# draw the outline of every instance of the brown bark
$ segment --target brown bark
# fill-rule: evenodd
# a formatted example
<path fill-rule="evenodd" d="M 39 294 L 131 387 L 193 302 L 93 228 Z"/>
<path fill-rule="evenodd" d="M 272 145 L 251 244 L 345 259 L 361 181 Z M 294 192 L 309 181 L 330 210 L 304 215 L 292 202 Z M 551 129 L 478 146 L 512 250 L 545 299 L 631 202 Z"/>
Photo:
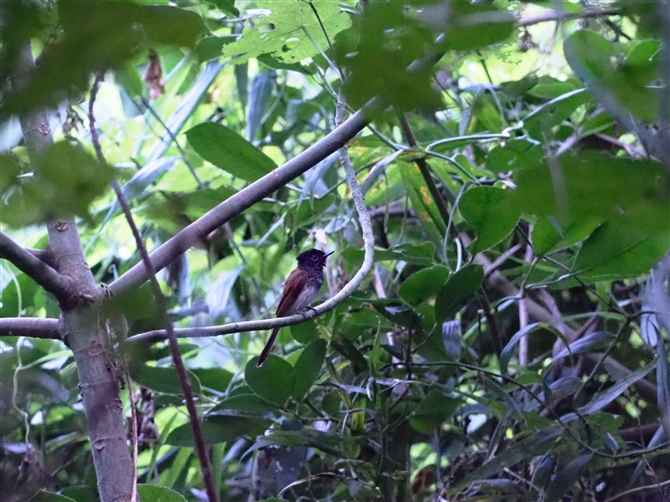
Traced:
<path fill-rule="evenodd" d="M 74 217 L 48 222 L 47 229 L 50 245 L 58 272 L 69 279 L 76 293 L 69 305 L 62 305 L 61 323 L 63 339 L 73 352 L 77 368 L 96 475 L 101 502 L 131 501 L 132 464 L 127 445 L 122 404 L 117 376 L 112 356 L 107 349 L 108 341 L 100 323 L 100 306 L 104 293 L 96 284 L 86 261 Z M 53 142 L 46 112 L 42 109 L 36 109 L 20 117 L 20 122 L 29 156 L 31 160 L 46 150 Z M 35 66 L 30 44 L 26 44 L 23 50 L 20 73 L 12 83 L 19 87 Z"/>

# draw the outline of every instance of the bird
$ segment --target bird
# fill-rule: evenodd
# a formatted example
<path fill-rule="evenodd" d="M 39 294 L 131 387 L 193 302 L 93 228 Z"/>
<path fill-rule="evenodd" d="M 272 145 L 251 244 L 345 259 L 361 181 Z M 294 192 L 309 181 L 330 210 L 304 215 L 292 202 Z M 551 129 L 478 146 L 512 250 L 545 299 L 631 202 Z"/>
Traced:
<path fill-rule="evenodd" d="M 327 259 L 333 252 L 326 253 L 317 249 L 311 249 L 300 253 L 297 257 L 298 266 L 290 273 L 284 285 L 283 290 L 276 312 L 276 317 L 284 317 L 304 312 L 316 298 L 324 280 L 323 271 Z M 261 367 L 267 358 L 279 332 L 282 327 L 275 327 L 272 332 L 257 361 L 257 367 Z"/>

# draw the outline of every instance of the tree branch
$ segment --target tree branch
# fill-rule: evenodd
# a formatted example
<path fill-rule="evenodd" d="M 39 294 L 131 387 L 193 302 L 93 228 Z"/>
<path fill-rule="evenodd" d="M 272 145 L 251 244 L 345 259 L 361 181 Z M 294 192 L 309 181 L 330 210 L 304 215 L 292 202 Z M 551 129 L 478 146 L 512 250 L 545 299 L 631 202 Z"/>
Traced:
<path fill-rule="evenodd" d="M 612 8 L 608 9 L 590 9 L 580 13 L 569 13 L 551 9 L 548 9 L 538 14 L 534 15 L 521 17 L 519 21 L 519 25 L 524 27 L 545 22 L 562 22 L 586 18 L 621 15 L 620 9 L 616 8 Z"/>
<path fill-rule="evenodd" d="M 73 290 L 70 281 L 30 252 L 19 245 L 4 233 L 0 232 L 0 258 L 6 259 L 31 278 L 48 292 L 54 295 L 61 306 L 68 305 L 72 302 Z"/>
<path fill-rule="evenodd" d="M 60 328 L 60 324 L 57 319 L 45 318 L 29 318 L 0 318 L 0 337 L 20 336 L 47 339 L 62 339 Z"/>
<path fill-rule="evenodd" d="M 230 197 L 178 233 L 150 254 L 151 262 L 155 271 L 159 271 L 214 230 L 231 219 L 299 176 L 343 146 L 368 124 L 368 120 L 365 116 L 365 109 L 361 109 L 319 142 L 239 192 Z M 142 284 L 149 277 L 143 263 L 139 263 L 109 285 L 109 289 L 113 294 L 118 295 Z"/>

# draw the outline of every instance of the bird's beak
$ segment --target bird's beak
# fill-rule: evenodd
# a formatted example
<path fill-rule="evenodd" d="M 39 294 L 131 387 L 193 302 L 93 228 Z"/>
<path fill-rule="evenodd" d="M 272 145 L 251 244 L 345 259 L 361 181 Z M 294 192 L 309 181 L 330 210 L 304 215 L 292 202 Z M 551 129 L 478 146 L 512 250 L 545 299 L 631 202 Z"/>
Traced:
<path fill-rule="evenodd" d="M 326 258 L 334 253 L 334 251 L 332 251 L 330 252 L 325 254 L 324 257 L 325 258 Z"/>

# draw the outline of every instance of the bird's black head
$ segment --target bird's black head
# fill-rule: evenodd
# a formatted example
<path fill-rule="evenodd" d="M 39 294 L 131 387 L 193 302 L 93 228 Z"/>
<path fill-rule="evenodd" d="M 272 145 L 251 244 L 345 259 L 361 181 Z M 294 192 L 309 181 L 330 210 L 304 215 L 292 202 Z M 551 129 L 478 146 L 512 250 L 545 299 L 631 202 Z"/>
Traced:
<path fill-rule="evenodd" d="M 323 251 L 316 249 L 311 249 L 301 253 L 297 256 L 298 266 L 302 268 L 310 268 L 321 267 L 325 266 L 327 257 L 333 253 L 324 253 Z"/>

